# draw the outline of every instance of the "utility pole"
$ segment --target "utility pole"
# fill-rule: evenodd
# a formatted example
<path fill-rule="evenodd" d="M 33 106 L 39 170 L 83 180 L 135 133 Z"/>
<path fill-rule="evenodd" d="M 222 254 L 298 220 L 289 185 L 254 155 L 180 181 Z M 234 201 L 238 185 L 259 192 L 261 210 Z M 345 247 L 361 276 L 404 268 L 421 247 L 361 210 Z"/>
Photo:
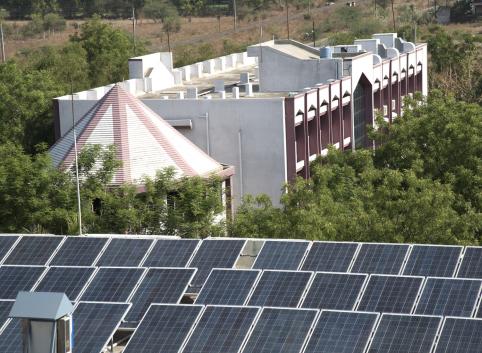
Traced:
<path fill-rule="evenodd" d="M 286 0 L 286 19 L 287 35 L 287 39 L 290 39 L 289 26 L 289 5 L 288 1 L 290 0 Z"/>
<path fill-rule="evenodd" d="M 82 236 L 82 222 L 81 207 L 80 188 L 79 173 L 78 158 L 78 154 L 76 138 L 75 122 L 74 105 L 74 98 L 72 78 L 71 79 L 71 100 L 72 126 L 72 131 L 74 144 L 75 164 L 75 170 L 76 182 L 77 194 L 78 214 L 78 218 L 79 236 Z"/>
<path fill-rule="evenodd" d="M 393 31 L 396 32 L 395 14 L 394 9 L 394 0 L 391 0 L 391 8 L 392 12 L 393 26 Z"/>
<path fill-rule="evenodd" d="M 236 0 L 233 0 L 233 16 L 234 24 L 233 22 L 234 28 L 235 33 L 237 29 L 237 19 Z"/>
<path fill-rule="evenodd" d="M 135 12 L 135 8 L 133 5 L 132 10 L 132 27 L 133 43 L 134 57 L 136 54 L 136 23 Z"/>
<path fill-rule="evenodd" d="M 3 64 L 6 60 L 5 49 L 4 41 L 3 24 L 4 23 L 0 22 L 0 42 L 2 58 L 2 59 Z"/>
<path fill-rule="evenodd" d="M 313 43 L 313 47 L 316 47 L 316 43 L 315 28 L 315 22 L 313 19 L 312 23 L 312 27 Z"/>

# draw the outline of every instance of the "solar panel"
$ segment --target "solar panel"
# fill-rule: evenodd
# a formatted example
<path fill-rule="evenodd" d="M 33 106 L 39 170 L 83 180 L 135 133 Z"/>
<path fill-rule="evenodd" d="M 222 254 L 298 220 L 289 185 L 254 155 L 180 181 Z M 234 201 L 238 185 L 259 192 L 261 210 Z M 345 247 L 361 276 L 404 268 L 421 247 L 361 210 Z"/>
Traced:
<path fill-rule="evenodd" d="M 444 246 L 422 245 L 414 245 L 411 252 L 404 270 L 402 274 L 406 275 L 423 276 L 444 277 L 453 277 L 462 248 L 458 246 Z"/>
<path fill-rule="evenodd" d="M 307 308 L 346 310 L 353 310 L 361 290 L 367 278 L 367 274 L 324 273 L 324 272 L 315 273 L 315 277 L 303 302 L 302 307 Z"/>
<path fill-rule="evenodd" d="M 199 305 L 172 305 L 152 304 L 143 319 L 126 346 L 123 353 L 177 353 L 182 346 L 191 330 L 203 307 Z"/>
<path fill-rule="evenodd" d="M 142 265 L 146 267 L 185 267 L 199 243 L 199 240 L 189 239 L 158 239 L 155 244 L 146 260 Z"/>
<path fill-rule="evenodd" d="M 242 352 L 245 353 L 296 353 L 300 352 L 306 340 L 318 311 L 309 309 L 264 308 Z"/>
<path fill-rule="evenodd" d="M 201 290 L 196 300 L 196 304 L 227 305 L 243 305 L 246 301 L 256 280 L 261 272 L 260 270 L 243 270 L 221 269 L 213 269 Z"/>
<path fill-rule="evenodd" d="M 427 353 L 431 351 L 442 317 L 432 316 L 405 315 L 387 314 L 383 314 L 380 321 L 369 349 L 368 353 L 382 352 L 385 353 Z"/>
<path fill-rule="evenodd" d="M 0 237 L 0 263 L 5 256 L 18 238 L 18 236 L 11 236 L 3 235 L 1 236 Z"/>
<path fill-rule="evenodd" d="M 66 266 L 91 266 L 94 262 L 108 240 L 108 238 L 75 237 L 68 237 L 59 250 L 49 265 Z"/>
<path fill-rule="evenodd" d="M 153 239 L 135 239 L 113 238 L 108 245 L 95 265 L 97 266 L 112 267 L 134 267 L 139 266 L 153 242 Z"/>
<path fill-rule="evenodd" d="M 350 272 L 359 273 L 393 274 L 395 275 L 399 274 L 409 247 L 408 245 L 396 244 L 386 244 L 364 243 L 361 247 Z"/>
<path fill-rule="evenodd" d="M 456 277 L 465 278 L 477 278 L 482 279 L 482 247 L 466 247 L 465 253 L 458 273 Z"/>
<path fill-rule="evenodd" d="M 143 268 L 128 268 L 102 267 L 96 272 L 95 276 L 86 289 L 81 298 L 82 301 L 115 302 L 126 302 L 132 292 L 139 281 L 145 269 Z"/>
<path fill-rule="evenodd" d="M 340 272 L 347 272 L 359 244 L 355 243 L 319 242 L 313 242 L 309 252 L 303 264 L 302 270 L 313 271 Z"/>
<path fill-rule="evenodd" d="M 9 314 L 14 302 L 13 300 L 0 300 L 0 333 L 1 333 L 2 328 L 5 323 L 8 319 Z"/>
<path fill-rule="evenodd" d="M 384 275 L 371 275 L 366 288 L 363 294 L 357 310 L 362 311 L 384 312 L 391 313 L 410 313 L 414 304 L 423 281 L 423 277 L 396 276 Z"/>
<path fill-rule="evenodd" d="M 477 313 L 476 317 L 478 318 L 482 318 L 482 304 L 479 304 L 478 312 Z"/>
<path fill-rule="evenodd" d="M 35 289 L 38 292 L 60 292 L 65 293 L 70 300 L 75 302 L 95 270 L 95 267 L 50 267 L 45 275 Z"/>
<path fill-rule="evenodd" d="M 96 303 L 80 302 L 74 311 L 73 315 L 74 331 L 74 347 L 75 353 L 101 353 L 115 332 L 130 306 L 130 304 L 122 303 Z"/>
<path fill-rule="evenodd" d="M 207 239 L 209 240 L 204 240 L 189 265 L 191 267 L 199 268 L 193 280 L 191 291 L 197 293 L 204 283 L 210 272 L 214 268 L 232 268 L 237 260 L 242 249 L 245 243 L 245 240 L 235 240 Z"/>
<path fill-rule="evenodd" d="M 428 278 L 425 285 L 415 312 L 418 314 L 431 315 L 454 316 L 470 317 L 476 305 L 478 299 L 482 281 L 478 280 L 439 278 Z"/>
<path fill-rule="evenodd" d="M 22 347 L 21 324 L 21 319 L 11 319 L 7 324 L 3 330 L 0 335 L 0 352 L 5 353 L 22 353 L 23 351 Z"/>
<path fill-rule="evenodd" d="M 0 269 L 0 299 L 15 299 L 19 291 L 30 291 L 42 274 L 46 268 L 42 266 L 33 266 L 29 267 L 25 266 L 2 266 Z"/>
<path fill-rule="evenodd" d="M 377 313 L 350 312 L 346 311 L 322 311 L 318 321 L 305 349 L 304 353 L 316 353 L 320 352 L 329 353 L 363 353 L 365 350 L 378 317 Z"/>
<path fill-rule="evenodd" d="M 265 242 L 253 265 L 252 269 L 266 269 L 289 270 L 297 270 L 299 267 L 309 245 L 309 242 L 305 241 L 265 241 Z"/>
<path fill-rule="evenodd" d="M 201 352 L 218 353 L 237 353 L 250 329 L 257 314 L 260 309 L 253 307 L 217 306 L 218 307 L 208 306 L 203 313 L 199 322 L 194 329 L 182 353 L 197 353 Z"/>
<path fill-rule="evenodd" d="M 23 236 L 9 255 L 5 260 L 3 264 L 16 265 L 45 265 L 62 240 L 63 240 L 63 237 L 51 236 Z"/>
<path fill-rule="evenodd" d="M 297 307 L 313 272 L 301 271 L 282 271 L 264 270 L 249 301 L 249 305 L 258 306 L 290 307 L 292 308 Z"/>
<path fill-rule="evenodd" d="M 152 303 L 170 303 L 175 304 L 179 302 L 194 274 L 196 270 L 188 268 L 150 268 L 139 286 L 135 291 L 130 301 L 133 304 L 126 317 L 127 326 L 136 326 Z"/>
<path fill-rule="evenodd" d="M 445 321 L 434 353 L 480 353 L 482 346 L 482 319 L 451 318 L 447 317 Z"/>

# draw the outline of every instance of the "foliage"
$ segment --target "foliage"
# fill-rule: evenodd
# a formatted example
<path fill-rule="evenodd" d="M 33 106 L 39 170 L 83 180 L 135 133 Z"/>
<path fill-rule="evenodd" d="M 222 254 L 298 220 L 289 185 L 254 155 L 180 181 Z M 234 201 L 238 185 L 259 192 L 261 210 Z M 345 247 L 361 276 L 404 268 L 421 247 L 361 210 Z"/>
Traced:
<path fill-rule="evenodd" d="M 0 109 L 0 144 L 3 143 L 11 142 L 21 146 L 29 153 L 35 152 L 35 145 L 41 142 L 53 143 L 53 122 L 52 115 L 51 98 L 62 94 L 62 89 L 49 72 L 40 70 L 22 70 L 14 62 L 8 62 L 0 65 Z"/>
<path fill-rule="evenodd" d="M 267 196 L 246 197 L 228 231 L 234 236 L 283 237 L 329 240 L 471 244 L 480 243 L 482 167 L 481 132 L 481 108 L 476 105 L 465 104 L 437 92 L 421 105 L 413 101 L 407 103 L 405 115 L 373 135 L 378 142 L 385 141 L 375 152 L 366 149 L 343 153 L 332 149 L 326 157 L 312 163 L 310 180 L 298 178 L 294 183 L 287 185 L 287 192 L 282 196 L 279 207 L 273 206 Z"/>
<path fill-rule="evenodd" d="M 167 18 L 177 15 L 177 10 L 170 1 L 162 0 L 147 0 L 144 7 L 143 12 L 145 17 L 152 20 L 157 21 L 163 22 Z"/>
<path fill-rule="evenodd" d="M 461 32 L 448 33 L 442 27 L 431 27 L 430 33 L 425 39 L 427 40 L 429 53 L 431 54 L 430 63 L 430 86 L 442 90 L 448 94 L 454 94 L 456 98 L 470 102 L 474 102 L 482 104 L 482 66 L 480 60 L 482 36 Z"/>
<path fill-rule="evenodd" d="M 474 18 L 472 9 L 471 0 L 459 0 L 454 3 L 451 8 L 450 16 L 450 20 L 453 22 L 465 22 L 473 20 Z"/>
<path fill-rule="evenodd" d="M 415 102 L 408 102 L 411 109 L 406 109 L 403 118 L 398 120 L 385 132 L 381 132 L 375 139 L 385 141 L 376 151 L 375 160 L 377 167 L 388 167 L 401 170 L 415 169 L 422 176 L 450 185 L 456 197 L 454 206 L 460 214 L 471 208 L 478 212 L 482 213 L 482 196 L 481 192 L 482 174 L 482 107 L 457 100 L 438 91 L 434 90 L 423 105 L 417 106 Z"/>
<path fill-rule="evenodd" d="M 61 234 L 70 233 L 75 229 L 76 217 L 74 211 L 74 202 L 72 185 L 66 174 L 60 173 L 52 165 L 49 157 L 44 153 L 40 153 L 33 157 L 25 154 L 21 148 L 11 143 L 0 144 L 0 232 L 51 232 Z"/>
<path fill-rule="evenodd" d="M 114 233 L 174 234 L 186 237 L 203 237 L 223 234 L 225 224 L 216 219 L 223 209 L 219 179 L 186 178 L 177 179 L 173 170 L 167 169 L 159 172 L 155 178 L 145 180 L 145 190 L 140 191 L 136 185 L 123 185 L 114 188 L 110 186 L 112 178 L 121 165 L 116 158 L 116 152 L 113 147 L 103 148 L 98 145 L 85 146 L 79 156 L 79 169 L 83 231 L 87 233 Z M 25 154 L 21 148 L 10 143 L 0 144 L 0 232 L 48 232 L 60 234 L 70 234 L 77 233 L 77 203 L 74 171 L 62 172 L 53 167 L 50 157 L 47 153 L 41 151 L 33 157 Z"/>
<path fill-rule="evenodd" d="M 92 86 L 98 86 L 113 82 L 121 81 L 128 77 L 128 68 L 127 63 L 129 58 L 133 56 L 133 44 L 132 39 L 129 35 L 122 31 L 114 28 L 110 25 L 103 22 L 97 17 L 81 25 L 81 32 L 72 37 L 70 41 L 80 44 L 86 52 L 86 57 L 89 67 L 89 78 Z M 143 53 L 144 49 L 141 42 L 136 44 L 137 52 Z"/>

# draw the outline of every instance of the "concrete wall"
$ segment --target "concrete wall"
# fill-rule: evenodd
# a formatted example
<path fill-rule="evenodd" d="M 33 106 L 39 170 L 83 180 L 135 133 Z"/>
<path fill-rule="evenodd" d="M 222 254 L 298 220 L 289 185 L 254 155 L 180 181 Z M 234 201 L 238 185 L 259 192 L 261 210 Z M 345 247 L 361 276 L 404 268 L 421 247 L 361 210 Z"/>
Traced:
<path fill-rule="evenodd" d="M 209 151 L 211 156 L 220 163 L 235 166 L 235 175 L 233 179 L 233 207 L 237 207 L 243 195 L 265 193 L 269 195 L 276 205 L 279 201 L 282 187 L 286 180 L 286 166 L 284 108 L 283 97 L 264 99 L 174 99 L 170 100 L 156 99 L 144 99 L 144 103 L 167 121 L 172 120 L 190 119 L 192 123 L 192 129 L 179 129 L 179 131 L 207 153 L 208 143 L 207 137 L 209 134 Z M 62 136 L 71 127 L 70 100 L 58 100 Z M 75 115 L 77 119 L 81 118 L 97 101 L 91 100 L 75 100 L 74 105 Z M 207 129 L 207 120 L 209 120 L 209 133 Z M 241 159 L 239 142 L 241 138 Z"/>
<path fill-rule="evenodd" d="M 268 92 L 273 91 L 300 91 L 307 87 L 313 87 L 317 84 L 326 82 L 329 79 L 333 79 L 341 76 L 342 72 L 342 59 L 322 59 L 302 60 L 288 55 L 268 46 L 264 46 L 261 48 L 257 46 L 248 47 L 248 54 L 251 56 L 257 56 L 258 60 L 260 80 L 260 90 Z M 260 59 L 261 54 L 262 49 L 262 60 Z"/>

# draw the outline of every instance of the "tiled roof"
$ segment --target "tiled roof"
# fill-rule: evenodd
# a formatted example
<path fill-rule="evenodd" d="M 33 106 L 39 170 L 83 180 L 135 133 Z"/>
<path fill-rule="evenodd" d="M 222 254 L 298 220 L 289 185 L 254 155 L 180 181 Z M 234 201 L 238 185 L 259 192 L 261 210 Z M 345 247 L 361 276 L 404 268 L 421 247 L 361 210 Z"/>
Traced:
<path fill-rule="evenodd" d="M 115 85 L 98 103 L 76 123 L 77 146 L 79 151 L 87 144 L 108 146 L 112 144 L 116 146 L 117 158 L 122 161 L 122 166 L 113 178 L 112 184 L 134 183 L 141 184 L 144 176 L 154 177 L 157 171 L 169 167 L 174 167 L 177 177 L 188 176 L 204 176 L 221 171 L 222 166 L 190 141 L 135 97 L 123 89 L 119 85 Z M 72 129 L 55 143 L 50 150 L 51 157 L 55 166 L 62 169 L 67 169 L 71 167 L 75 158 L 74 153 L 73 133 Z"/>

